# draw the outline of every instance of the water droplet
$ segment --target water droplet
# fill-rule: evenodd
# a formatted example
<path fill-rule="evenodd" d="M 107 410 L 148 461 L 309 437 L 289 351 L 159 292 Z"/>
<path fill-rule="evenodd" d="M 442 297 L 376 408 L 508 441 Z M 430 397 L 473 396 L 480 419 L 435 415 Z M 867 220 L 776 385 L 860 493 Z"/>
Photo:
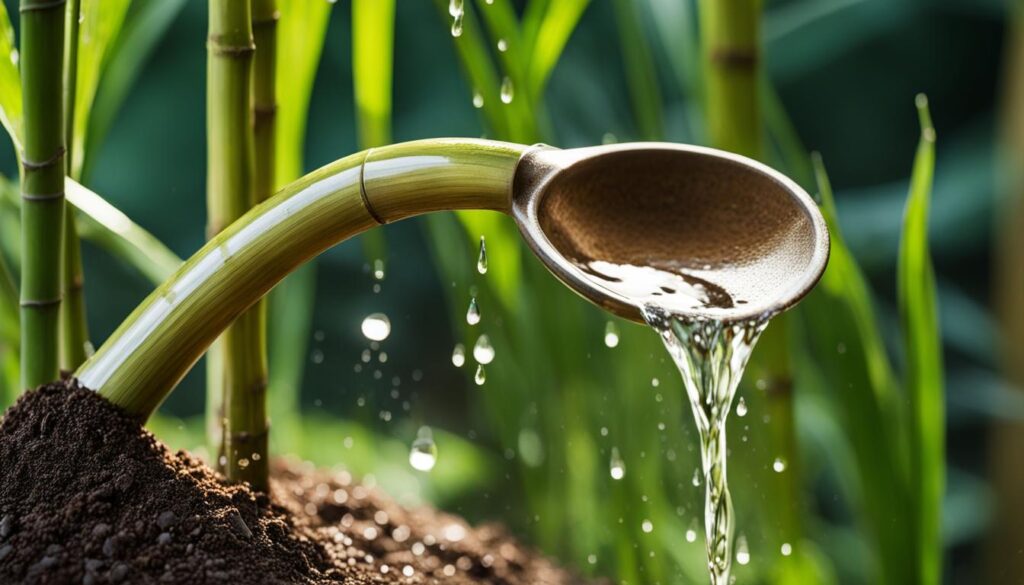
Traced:
<path fill-rule="evenodd" d="M 466 314 L 466 322 L 470 325 L 475 325 L 479 323 L 481 319 L 481 315 L 477 301 L 475 297 L 472 297 Z"/>
<path fill-rule="evenodd" d="M 508 42 L 504 39 L 499 39 L 497 42 L 497 48 L 499 52 L 503 52 L 507 51 L 508 47 Z"/>
<path fill-rule="evenodd" d="M 617 448 L 613 447 L 611 452 L 610 467 L 610 474 L 613 480 L 621 480 L 625 474 L 625 464 Z"/>
<path fill-rule="evenodd" d="M 336 3 L 338 1 L 336 0 L 326 0 L 328 4 L 332 4 L 332 5 Z"/>
<path fill-rule="evenodd" d="M 379 281 L 384 279 L 385 275 L 385 263 L 383 259 L 375 259 L 374 262 L 373 275 L 375 279 Z"/>
<path fill-rule="evenodd" d="M 481 386 L 485 383 L 486 379 L 486 373 L 483 365 L 478 365 L 477 369 L 474 376 L 474 380 L 477 386 Z"/>
<path fill-rule="evenodd" d="M 491 363 L 495 356 L 495 351 L 486 334 L 480 335 L 475 344 L 473 350 L 473 354 L 474 358 L 479 364 L 486 365 Z"/>
<path fill-rule="evenodd" d="M 596 564 L 598 559 L 596 554 L 589 554 L 587 558 L 588 563 L 592 565 Z"/>
<path fill-rule="evenodd" d="M 651 386 L 653 387 L 657 387 L 660 385 L 660 381 L 659 379 L 655 377 L 656 378 L 652 378 L 651 382 Z"/>
<path fill-rule="evenodd" d="M 778 473 L 782 473 L 787 467 L 786 461 L 783 458 L 779 457 L 774 460 L 772 466 L 773 470 Z"/>
<path fill-rule="evenodd" d="M 747 540 L 744 534 L 740 534 L 737 539 L 736 544 L 736 551 L 735 555 L 737 563 L 741 565 L 746 565 L 750 563 L 751 558 L 748 546 Z"/>
<path fill-rule="evenodd" d="M 686 541 L 692 543 L 696 541 L 698 532 L 697 531 L 699 525 L 695 517 L 692 521 L 685 534 Z"/>
<path fill-rule="evenodd" d="M 412 444 L 409 456 L 409 462 L 412 467 L 419 471 L 428 472 L 432 470 L 435 466 L 438 454 L 438 449 L 433 439 L 431 428 L 424 426 L 419 429 L 417 438 Z"/>
<path fill-rule="evenodd" d="M 513 101 L 514 95 L 514 89 L 512 80 L 507 75 L 502 82 L 500 90 L 500 99 L 505 104 L 509 104 Z"/>
<path fill-rule="evenodd" d="M 607 347 L 614 348 L 619 344 L 619 333 L 616 324 L 612 321 L 608 321 L 606 325 L 604 337 L 604 342 Z"/>
<path fill-rule="evenodd" d="M 791 555 L 793 551 L 793 546 L 789 543 L 783 543 L 780 548 L 780 551 L 782 555 L 787 557 Z"/>
<path fill-rule="evenodd" d="M 460 368 L 465 364 L 465 346 L 461 343 L 457 343 L 454 348 L 452 354 L 451 360 L 453 365 Z"/>
<path fill-rule="evenodd" d="M 368 339 L 374 341 L 382 341 L 388 337 L 391 331 L 391 325 L 387 316 L 382 313 L 374 313 L 367 316 L 363 321 L 361 325 L 361 329 L 364 336 Z"/>
<path fill-rule="evenodd" d="M 699 468 L 695 468 L 692 478 L 692 485 L 695 487 L 699 487 L 701 484 L 701 476 Z"/>
<path fill-rule="evenodd" d="M 485 237 L 481 234 L 480 241 L 479 252 L 477 264 L 477 271 L 481 274 L 486 274 L 488 267 L 488 262 L 486 250 Z"/>
<path fill-rule="evenodd" d="M 449 5 L 449 14 L 453 17 L 453 21 L 451 29 L 451 33 L 453 37 L 457 37 L 461 36 L 462 32 L 464 12 L 464 0 L 450 0 Z"/>
<path fill-rule="evenodd" d="M 650 520 L 644 519 L 641 525 L 642 531 L 645 533 L 649 533 L 653 532 L 653 524 Z"/>
<path fill-rule="evenodd" d="M 473 106 L 478 109 L 482 108 L 484 105 L 484 98 L 482 94 L 478 91 L 474 91 L 472 102 Z"/>
<path fill-rule="evenodd" d="M 743 397 L 740 397 L 735 409 L 737 416 L 742 417 L 746 416 L 748 410 L 747 406 Z"/>
<path fill-rule="evenodd" d="M 610 144 L 614 144 L 618 142 L 618 139 L 616 135 L 610 132 L 607 132 L 602 137 L 602 144 L 606 145 Z"/>
<path fill-rule="evenodd" d="M 245 469 L 249 466 L 250 462 L 248 458 L 242 458 L 237 461 L 237 466 L 241 469 Z"/>
<path fill-rule="evenodd" d="M 11 50 L 10 55 L 10 60 L 14 65 L 18 65 L 20 61 L 20 54 L 17 48 Z"/>

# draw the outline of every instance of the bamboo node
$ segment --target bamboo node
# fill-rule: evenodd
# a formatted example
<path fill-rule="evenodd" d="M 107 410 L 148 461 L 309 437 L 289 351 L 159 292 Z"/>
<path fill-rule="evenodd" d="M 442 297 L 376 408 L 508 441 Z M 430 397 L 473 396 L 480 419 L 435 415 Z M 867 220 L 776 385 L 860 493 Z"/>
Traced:
<path fill-rule="evenodd" d="M 723 46 L 713 48 L 710 53 L 710 58 L 713 63 L 720 64 L 728 68 L 743 69 L 751 70 L 755 68 L 759 60 L 758 50 L 754 48 L 747 48 Z"/>
<path fill-rule="evenodd" d="M 271 104 L 255 104 L 253 107 L 254 116 L 258 122 L 262 122 L 273 119 L 278 110 L 278 106 L 275 102 Z"/>
<path fill-rule="evenodd" d="M 253 28 L 268 27 L 272 27 L 276 25 L 280 19 L 280 12 L 276 9 L 272 14 L 265 18 L 252 19 L 252 24 Z"/>
<path fill-rule="evenodd" d="M 42 161 L 35 161 L 31 160 L 26 157 L 23 157 L 21 162 L 23 167 L 26 172 L 30 171 L 41 170 L 46 168 L 55 166 L 59 163 L 62 163 L 62 157 L 66 154 L 66 150 L 64 146 L 60 146 L 52 156 Z"/>
<path fill-rule="evenodd" d="M 63 300 L 61 296 L 53 299 L 33 300 L 21 300 L 19 305 L 23 308 L 44 308 L 53 307 L 59 305 Z"/>
<path fill-rule="evenodd" d="M 22 0 L 19 7 L 19 12 L 23 13 L 37 11 L 42 11 L 57 8 L 62 8 L 66 4 L 67 0 L 52 0 L 40 1 Z"/>
<path fill-rule="evenodd" d="M 360 196 L 365 208 L 370 216 L 380 225 L 385 225 L 385 222 L 372 206 L 368 197 L 365 186 L 365 168 L 366 162 L 370 157 L 374 149 L 371 148 L 367 150 L 360 165 L 359 177 L 360 185 Z"/>
<path fill-rule="evenodd" d="M 64 190 L 55 193 L 39 194 L 21 192 L 21 199 L 24 201 L 37 202 L 41 202 L 63 200 L 65 196 Z"/>
<path fill-rule="evenodd" d="M 251 41 L 246 45 L 230 45 L 221 43 L 217 37 L 211 35 L 207 42 L 207 48 L 210 53 L 214 55 L 223 56 L 230 58 L 249 58 L 255 51 L 255 44 Z"/>

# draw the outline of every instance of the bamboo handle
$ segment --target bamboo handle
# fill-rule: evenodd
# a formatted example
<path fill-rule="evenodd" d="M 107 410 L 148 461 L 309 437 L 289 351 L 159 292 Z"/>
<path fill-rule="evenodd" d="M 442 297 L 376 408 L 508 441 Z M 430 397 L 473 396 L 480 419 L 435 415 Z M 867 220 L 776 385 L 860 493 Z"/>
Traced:
<path fill-rule="evenodd" d="M 437 210 L 486 209 L 508 212 L 512 179 L 519 159 L 527 146 L 473 139 L 438 139 L 399 144 L 352 155 L 330 164 L 294 182 L 229 226 L 185 263 L 170 279 L 151 294 L 76 373 L 80 382 L 141 419 L 148 418 L 215 339 L 243 311 L 260 299 L 290 272 L 333 245 L 383 223 Z"/>

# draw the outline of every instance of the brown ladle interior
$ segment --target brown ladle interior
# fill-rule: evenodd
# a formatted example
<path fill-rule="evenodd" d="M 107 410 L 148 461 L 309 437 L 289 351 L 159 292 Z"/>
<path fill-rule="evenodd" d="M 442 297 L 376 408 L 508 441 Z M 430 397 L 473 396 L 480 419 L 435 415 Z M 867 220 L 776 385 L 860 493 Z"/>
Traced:
<path fill-rule="evenodd" d="M 817 206 L 803 190 L 780 173 L 744 157 L 699 147 L 665 144 L 634 144 L 569 150 L 539 149 L 527 153 L 517 170 L 513 191 L 513 210 L 526 241 L 549 269 L 572 289 L 601 306 L 627 318 L 640 321 L 640 307 L 647 301 L 663 302 L 659 296 L 644 298 L 627 294 L 596 277 L 586 266 L 625 265 L 654 268 L 683 277 L 714 297 L 724 291 L 723 301 L 672 310 L 686 317 L 711 317 L 730 321 L 759 317 L 786 309 L 802 297 L 820 277 L 828 258 L 828 234 Z"/>

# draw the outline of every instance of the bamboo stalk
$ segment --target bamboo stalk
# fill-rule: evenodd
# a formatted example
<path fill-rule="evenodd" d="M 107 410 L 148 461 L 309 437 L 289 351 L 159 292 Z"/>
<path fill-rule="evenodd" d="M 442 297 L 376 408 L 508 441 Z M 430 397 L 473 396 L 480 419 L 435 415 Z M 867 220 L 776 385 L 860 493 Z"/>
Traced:
<path fill-rule="evenodd" d="M 243 387 L 229 386 L 225 395 L 225 404 L 227 427 L 224 437 L 224 453 L 228 454 L 225 469 L 229 478 L 250 483 L 259 489 L 266 490 L 268 486 L 268 447 L 269 425 L 266 412 L 268 371 L 267 350 L 267 302 L 262 298 L 239 319 L 229 331 L 245 349 L 239 353 L 239 359 L 253 360 L 243 367 L 248 376 Z M 253 189 L 253 204 L 263 202 L 273 194 L 274 170 L 276 99 L 276 30 L 279 17 L 275 0 L 252 0 L 252 28 L 256 48 L 253 76 L 253 138 L 254 150 Z"/>
<path fill-rule="evenodd" d="M 65 6 L 64 0 L 21 0 L 20 9 L 21 38 L 21 61 L 24 137 L 21 186 L 22 196 L 21 222 L 22 228 L 21 329 L 21 385 L 27 389 L 58 378 L 59 341 L 58 321 L 61 298 L 61 260 L 64 214 L 64 174 L 63 77 Z"/>
<path fill-rule="evenodd" d="M 241 216 L 252 206 L 254 197 L 254 166 L 252 81 L 254 46 L 250 0 L 209 0 L 209 19 L 207 90 L 208 174 L 207 180 L 208 236 L 212 237 Z M 212 362 L 212 379 L 221 383 L 208 388 L 208 395 L 221 405 L 219 420 L 223 420 L 219 465 L 229 479 L 246 480 L 255 452 L 261 465 L 266 463 L 257 446 L 266 442 L 265 420 L 257 424 L 250 405 L 261 400 L 266 389 L 266 364 L 263 312 L 257 309 L 240 314 L 237 320 L 222 336 L 220 361 Z M 262 430 L 253 432 L 258 425 Z"/>
<path fill-rule="evenodd" d="M 84 294 L 84 275 L 82 266 L 80 242 L 71 206 L 65 205 L 64 231 L 63 294 L 60 316 L 61 342 L 61 368 L 71 372 L 87 359 L 89 341 Z M 74 121 L 77 81 L 80 0 L 68 0 L 66 28 L 64 98 L 66 161 L 66 175 L 73 176 L 72 168 L 74 136 Z"/>
<path fill-rule="evenodd" d="M 760 34 L 761 0 L 700 0 L 700 25 L 705 74 L 705 114 L 709 137 L 713 146 L 754 158 L 760 158 L 762 147 L 762 129 L 758 95 L 758 73 L 760 66 Z"/>
<path fill-rule="evenodd" d="M 454 209 L 487 209 L 508 212 L 512 176 L 525 145 L 466 139 L 438 139 L 399 144 L 349 156 L 324 167 L 292 183 L 212 239 L 168 281 L 149 296 L 93 356 L 76 373 L 81 382 L 141 419 L 147 418 L 225 328 L 290 272 L 332 245 L 380 224 L 431 211 Z"/>

